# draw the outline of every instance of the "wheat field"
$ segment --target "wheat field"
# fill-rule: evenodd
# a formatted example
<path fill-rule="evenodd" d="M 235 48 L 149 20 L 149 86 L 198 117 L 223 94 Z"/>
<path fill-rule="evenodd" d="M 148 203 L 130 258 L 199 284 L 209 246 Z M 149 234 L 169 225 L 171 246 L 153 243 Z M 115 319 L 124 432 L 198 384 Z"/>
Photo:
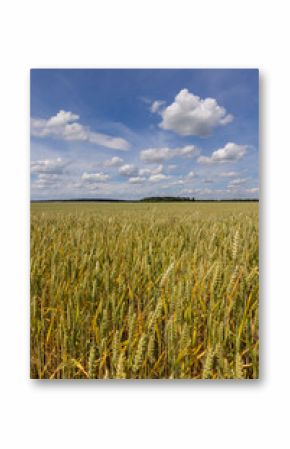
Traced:
<path fill-rule="evenodd" d="M 259 375 L 259 318 L 258 299 L 259 291 L 258 250 L 258 203 L 66 203 L 31 203 L 31 379 L 256 379 Z"/>

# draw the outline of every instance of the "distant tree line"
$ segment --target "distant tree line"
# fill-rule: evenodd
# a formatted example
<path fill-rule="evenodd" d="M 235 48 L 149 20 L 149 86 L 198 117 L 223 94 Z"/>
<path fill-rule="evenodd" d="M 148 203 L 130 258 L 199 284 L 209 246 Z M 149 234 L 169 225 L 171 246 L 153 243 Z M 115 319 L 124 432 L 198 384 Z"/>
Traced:
<path fill-rule="evenodd" d="M 140 200 L 142 202 L 186 202 L 195 201 L 195 198 L 191 197 L 177 197 L 169 196 L 161 197 L 155 196 L 157 197 L 146 197 Z"/>
<path fill-rule="evenodd" d="M 51 202 L 111 202 L 128 203 L 151 202 L 149 203 L 168 202 L 259 202 L 259 199 L 254 198 L 244 199 L 196 199 L 193 197 L 170 197 L 172 196 L 161 197 L 155 196 L 157 197 L 146 197 L 139 200 L 128 200 L 114 199 L 94 198 L 58 199 L 36 200 L 31 200 L 31 202 L 44 202 L 42 203 Z"/>

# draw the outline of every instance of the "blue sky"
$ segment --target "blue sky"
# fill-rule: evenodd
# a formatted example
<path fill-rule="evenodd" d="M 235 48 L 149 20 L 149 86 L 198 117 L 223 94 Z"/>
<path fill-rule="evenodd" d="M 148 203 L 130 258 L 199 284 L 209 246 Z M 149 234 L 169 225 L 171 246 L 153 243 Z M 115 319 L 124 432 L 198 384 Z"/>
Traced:
<path fill-rule="evenodd" d="M 92 197 L 107 198 L 136 199 L 146 196 L 183 195 L 202 199 L 237 198 L 255 198 L 259 196 L 258 179 L 258 111 L 259 105 L 258 82 L 258 71 L 253 69 L 222 69 L 218 70 L 176 69 L 161 70 L 151 69 L 122 70 L 104 69 L 79 70 L 56 69 L 51 70 L 33 69 L 31 75 L 31 199 L 59 199 Z"/>

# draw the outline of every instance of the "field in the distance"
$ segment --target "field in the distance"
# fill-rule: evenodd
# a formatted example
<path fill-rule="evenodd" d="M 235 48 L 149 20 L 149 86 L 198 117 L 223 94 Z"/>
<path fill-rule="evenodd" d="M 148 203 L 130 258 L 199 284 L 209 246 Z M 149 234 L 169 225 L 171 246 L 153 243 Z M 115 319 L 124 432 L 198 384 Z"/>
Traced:
<path fill-rule="evenodd" d="M 259 283 L 258 260 L 258 203 L 32 203 L 31 210 L 31 378 L 62 378 L 204 378 L 219 379 L 244 378 L 253 379 L 259 376 L 258 345 L 258 299 Z"/>

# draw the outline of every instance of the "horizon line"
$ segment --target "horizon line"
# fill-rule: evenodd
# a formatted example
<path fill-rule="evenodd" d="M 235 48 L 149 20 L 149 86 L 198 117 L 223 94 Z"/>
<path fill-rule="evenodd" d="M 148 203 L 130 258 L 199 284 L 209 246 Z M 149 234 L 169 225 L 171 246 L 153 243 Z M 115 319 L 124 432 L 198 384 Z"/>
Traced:
<path fill-rule="evenodd" d="M 216 202 L 220 201 L 225 202 L 237 202 L 242 201 L 259 202 L 259 198 L 229 198 L 231 199 L 223 198 L 219 199 L 215 198 L 202 199 L 192 198 L 194 199 L 183 197 L 146 197 L 139 199 L 129 199 L 107 198 L 95 198 L 85 197 L 83 198 L 61 198 L 55 199 L 51 198 L 47 199 L 30 199 L 30 202 L 82 202 L 80 201 L 87 202 L 143 202 L 153 200 L 163 202 L 168 202 L 176 200 L 176 202 L 195 202 L 212 201 Z"/>

